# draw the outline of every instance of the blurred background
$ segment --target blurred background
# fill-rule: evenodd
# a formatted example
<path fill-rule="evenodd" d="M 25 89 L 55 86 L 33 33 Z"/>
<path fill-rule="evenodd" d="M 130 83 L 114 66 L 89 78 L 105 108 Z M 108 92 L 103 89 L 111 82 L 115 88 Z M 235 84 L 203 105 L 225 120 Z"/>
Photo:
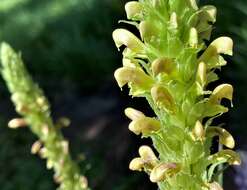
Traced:
<path fill-rule="evenodd" d="M 5 41 L 9 43 L 16 49 L 20 50 L 27 67 L 34 78 L 44 90 L 52 105 L 53 116 L 55 120 L 63 116 L 70 118 L 72 122 L 71 127 L 64 129 L 64 135 L 71 141 L 70 145 L 74 159 L 80 164 L 82 170 L 89 178 L 90 186 L 95 190 L 146 190 L 151 189 L 156 190 L 156 186 L 150 183 L 145 174 L 128 171 L 129 162 L 137 153 L 138 147 L 142 144 L 150 144 L 150 140 L 143 140 L 129 132 L 127 128 L 129 122 L 123 114 L 124 107 L 133 106 L 148 113 L 152 113 L 146 102 L 141 99 L 131 99 L 126 91 L 121 92 L 113 78 L 113 73 L 115 69 L 121 66 L 121 53 L 117 52 L 111 37 L 112 30 L 124 24 L 118 24 L 118 20 L 125 19 L 124 6 L 126 0 L 0 0 L 0 41 Z M 218 18 L 213 38 L 222 35 L 227 35 L 233 38 L 235 42 L 235 54 L 233 58 L 228 58 L 229 64 L 222 69 L 221 75 L 223 81 L 233 84 L 235 88 L 234 108 L 221 118 L 221 122 L 226 123 L 226 128 L 232 132 L 236 139 L 237 145 L 236 149 L 240 152 L 243 159 L 243 166 L 227 169 L 224 180 L 226 190 L 247 190 L 247 184 L 247 110 L 247 100 L 246 96 L 247 90 L 247 0 L 201 0 L 201 4 L 212 4 L 218 7 Z M 7 121 L 16 116 L 14 108 L 9 99 L 9 94 L 1 78 L 0 85 L 0 181 L 1 190 L 54 190 L 56 186 L 52 179 L 52 171 L 47 171 L 44 160 L 30 154 L 31 145 L 37 139 L 28 129 L 14 130 L 7 128 Z"/>

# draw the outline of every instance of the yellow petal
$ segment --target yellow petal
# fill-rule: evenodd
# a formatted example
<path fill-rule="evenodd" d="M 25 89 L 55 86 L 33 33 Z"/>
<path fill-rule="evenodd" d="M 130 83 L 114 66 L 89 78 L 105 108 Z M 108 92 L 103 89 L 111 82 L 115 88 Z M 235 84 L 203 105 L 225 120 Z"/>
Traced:
<path fill-rule="evenodd" d="M 198 44 L 198 33 L 196 28 L 192 28 L 190 29 L 189 38 L 189 43 L 190 47 L 195 48 L 197 48 Z"/>
<path fill-rule="evenodd" d="M 141 146 L 139 149 L 139 154 L 142 159 L 147 163 L 148 163 L 153 167 L 157 165 L 158 161 L 157 157 L 156 156 L 152 150 L 149 146 Z"/>
<path fill-rule="evenodd" d="M 227 37 L 220 37 L 213 41 L 201 56 L 199 59 L 199 62 L 203 62 L 207 63 L 208 60 L 212 57 L 218 54 L 223 54 L 232 55 L 233 53 L 233 42 L 231 38 Z"/>
<path fill-rule="evenodd" d="M 220 104 L 221 100 L 224 98 L 228 99 L 228 100 L 232 101 L 233 95 L 233 89 L 232 85 L 228 84 L 223 84 L 218 86 L 217 86 L 212 93 L 210 97 L 210 100 L 209 100 L 211 103 Z"/>
<path fill-rule="evenodd" d="M 40 150 L 42 146 L 42 143 L 40 141 L 36 141 L 35 144 L 34 142 L 31 148 L 31 153 L 33 154 L 37 154 Z"/>
<path fill-rule="evenodd" d="M 158 165 L 152 170 L 152 171 L 150 175 L 150 178 L 151 182 L 155 183 L 160 182 L 166 180 L 167 177 L 171 177 L 177 173 L 179 172 L 180 168 L 180 166 L 176 163 L 162 163 Z"/>
<path fill-rule="evenodd" d="M 210 183 L 209 186 L 209 190 L 223 190 L 223 188 L 216 182 L 212 182 L 214 183 Z"/>
<path fill-rule="evenodd" d="M 160 108 L 162 108 L 173 112 L 175 109 L 175 105 L 174 100 L 172 96 L 166 88 L 162 86 L 158 85 L 152 87 L 151 91 L 151 95 L 154 101 L 158 106 Z"/>
<path fill-rule="evenodd" d="M 137 53 L 143 53 L 145 48 L 145 45 L 133 34 L 127 30 L 125 29 L 116 29 L 113 33 L 113 39 L 118 49 L 123 45 L 127 46 L 129 49 Z"/>
<path fill-rule="evenodd" d="M 8 127 L 14 129 L 25 127 L 27 126 L 27 122 L 22 118 L 16 118 L 11 120 L 10 120 L 8 124 Z"/>
<path fill-rule="evenodd" d="M 143 10 L 142 4 L 136 1 L 129 1 L 131 2 L 127 2 L 125 5 L 125 9 L 127 16 L 128 19 L 138 20 L 142 18 L 142 14 Z"/>
<path fill-rule="evenodd" d="M 143 162 L 142 158 L 136 158 L 132 159 L 132 160 L 129 165 L 129 169 L 135 171 L 142 171 L 142 170 L 144 166 L 144 160 Z"/>
<path fill-rule="evenodd" d="M 170 27 L 173 29 L 177 29 L 178 27 L 177 15 L 174 11 L 171 15 L 170 20 Z"/>
<path fill-rule="evenodd" d="M 143 89 L 150 89 L 153 82 L 152 78 L 146 74 L 141 69 L 130 67 L 123 67 L 118 69 L 117 69 L 114 74 L 114 76 L 120 88 L 121 88 L 126 84 L 130 82 L 134 83 L 134 84 Z"/>
<path fill-rule="evenodd" d="M 125 114 L 129 119 L 133 120 L 137 120 L 141 118 L 145 117 L 145 116 L 142 112 L 132 108 L 126 108 L 125 110 Z"/>
<path fill-rule="evenodd" d="M 136 134 L 137 135 L 141 134 L 141 133 L 145 136 L 149 135 L 153 132 L 158 131 L 161 127 L 161 125 L 159 121 L 155 119 L 147 117 L 146 117 L 136 120 L 132 121 L 129 125 L 129 130 Z"/>
<path fill-rule="evenodd" d="M 155 76 L 161 73 L 165 73 L 169 74 L 173 71 L 175 64 L 174 66 L 174 61 L 172 59 L 166 58 L 157 58 L 157 59 L 153 61 L 151 67 L 152 67 L 152 71 Z"/>
<path fill-rule="evenodd" d="M 211 5 L 205 5 L 207 6 L 203 6 L 200 10 L 201 14 L 200 15 L 200 19 L 204 20 L 208 22 L 212 22 L 212 23 L 216 22 L 217 8 L 215 6 Z"/>
<path fill-rule="evenodd" d="M 156 28 L 152 22 L 146 21 L 142 21 L 141 23 L 140 21 L 139 28 L 139 29 L 142 40 L 149 40 L 154 36 L 156 35 L 158 29 Z"/>
<path fill-rule="evenodd" d="M 122 59 L 123 67 L 130 67 L 137 68 L 137 63 L 129 59 L 125 58 Z"/>
<path fill-rule="evenodd" d="M 207 79 L 206 81 L 207 75 L 207 71 L 206 64 L 204 62 L 200 62 L 198 66 L 197 74 L 197 78 L 196 78 L 200 85 L 201 84 L 203 86 L 207 83 Z"/>
<path fill-rule="evenodd" d="M 235 147 L 235 143 L 234 139 L 230 133 L 226 130 L 220 127 L 208 127 L 206 131 L 206 135 L 209 137 L 219 136 L 219 139 L 220 143 L 224 145 L 229 148 L 233 148 Z"/>
<path fill-rule="evenodd" d="M 222 150 L 219 152 L 210 156 L 209 159 L 210 162 L 212 163 L 216 163 L 220 161 L 224 161 L 224 160 L 230 164 L 231 165 L 240 165 L 241 163 L 241 159 L 239 155 L 235 152 L 231 150 L 227 150 L 229 149 L 225 150 Z"/>
<path fill-rule="evenodd" d="M 193 130 L 193 137 L 194 135 L 195 139 L 199 139 L 202 140 L 204 138 L 205 134 L 203 126 L 200 121 L 197 121 Z"/>

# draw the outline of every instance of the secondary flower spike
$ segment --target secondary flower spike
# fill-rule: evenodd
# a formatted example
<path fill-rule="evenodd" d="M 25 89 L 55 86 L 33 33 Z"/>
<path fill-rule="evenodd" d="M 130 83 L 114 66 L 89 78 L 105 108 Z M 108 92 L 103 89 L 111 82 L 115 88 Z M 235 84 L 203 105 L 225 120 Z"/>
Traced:
<path fill-rule="evenodd" d="M 114 76 L 120 88 L 127 84 L 129 88 L 129 94 L 133 97 L 145 98 L 153 110 L 153 115 L 147 117 L 141 112 L 132 108 L 126 108 L 125 115 L 132 120 L 128 129 L 139 136 L 152 139 L 153 148 L 144 146 L 139 149 L 140 157 L 135 158 L 130 162 L 129 169 L 137 171 L 143 171 L 148 175 L 151 182 L 157 183 L 159 190 L 170 190 L 177 189 L 192 190 L 222 190 L 222 186 L 211 178 L 216 171 L 217 165 L 223 163 L 228 163 L 232 165 L 237 165 L 241 163 L 240 157 L 232 150 L 226 149 L 214 154 L 210 152 L 213 137 L 219 137 L 219 143 L 231 149 L 236 145 L 233 136 L 226 130 L 221 127 L 221 123 L 217 123 L 213 120 L 228 111 L 228 107 L 221 104 L 223 99 L 229 99 L 232 104 L 233 94 L 233 87 L 229 84 L 217 84 L 219 77 L 216 72 L 228 63 L 223 56 L 233 54 L 233 40 L 229 37 L 219 37 L 211 42 L 208 48 L 205 40 L 209 41 L 214 28 L 213 24 L 216 22 L 217 8 L 212 5 L 199 6 L 196 0 L 140 0 L 128 2 L 125 6 L 126 14 L 128 19 L 125 23 L 135 26 L 139 31 L 133 30 L 134 33 L 122 28 L 113 31 L 113 39 L 118 49 L 123 45 L 123 66 L 115 71 Z"/>

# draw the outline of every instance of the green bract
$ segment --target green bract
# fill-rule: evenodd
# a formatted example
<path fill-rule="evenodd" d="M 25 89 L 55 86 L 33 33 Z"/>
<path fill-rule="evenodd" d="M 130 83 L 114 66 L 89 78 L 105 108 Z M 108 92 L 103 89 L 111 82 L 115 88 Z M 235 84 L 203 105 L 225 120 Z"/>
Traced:
<path fill-rule="evenodd" d="M 224 97 L 232 102 L 233 88 L 230 84 L 224 84 L 217 86 L 212 92 L 206 85 L 219 79 L 215 71 L 227 64 L 221 54 L 232 55 L 233 43 L 230 37 L 221 37 L 215 40 L 207 47 L 204 41 L 210 39 L 213 25 L 216 21 L 216 8 L 210 5 L 199 8 L 195 0 L 140 0 L 128 2 L 125 7 L 129 23 L 138 27 L 140 38 L 125 29 L 116 29 L 113 33 L 113 38 L 118 48 L 124 45 L 123 58 L 123 66 L 115 72 L 115 77 L 121 89 L 126 83 L 130 89 L 130 95 L 134 97 L 145 97 L 156 114 L 156 118 L 146 117 L 143 113 L 132 108 L 127 108 L 125 113 L 132 120 L 129 129 L 136 134 L 151 138 L 154 146 L 158 153 L 157 158 L 150 148 L 146 148 L 147 156 L 134 158 L 130 164 L 130 170 L 145 171 L 150 177 L 151 181 L 158 184 L 160 190 L 194 190 L 221 189 L 220 185 L 213 181 L 213 174 L 217 165 L 226 162 L 230 164 L 240 164 L 240 157 L 233 150 L 223 150 L 211 156 L 210 149 L 213 137 L 217 136 L 221 144 L 229 148 L 234 148 L 235 142 L 231 134 L 219 126 L 212 126 L 213 119 L 228 111 L 227 107 L 221 105 L 221 101 Z"/>

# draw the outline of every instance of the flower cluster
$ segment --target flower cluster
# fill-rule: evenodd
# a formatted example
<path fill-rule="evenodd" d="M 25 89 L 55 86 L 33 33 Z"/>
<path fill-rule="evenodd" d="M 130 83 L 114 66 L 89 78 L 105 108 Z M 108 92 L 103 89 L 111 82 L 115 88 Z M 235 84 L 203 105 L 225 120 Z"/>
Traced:
<path fill-rule="evenodd" d="M 131 170 L 144 171 L 149 175 L 151 181 L 158 184 L 160 190 L 176 190 L 223 189 L 216 180 L 216 169 L 219 164 L 239 165 L 241 161 L 237 153 L 231 150 L 235 145 L 234 139 L 228 131 L 214 124 L 213 120 L 229 110 L 221 104 L 222 99 L 228 99 L 232 104 L 233 88 L 230 84 L 222 84 L 211 90 L 207 88 L 208 84 L 218 81 L 218 77 L 215 71 L 227 64 L 222 55 L 232 55 L 233 41 L 228 37 L 219 37 L 208 46 L 204 43 L 210 39 L 213 25 L 216 21 L 216 8 L 210 5 L 199 8 L 195 0 L 141 0 L 128 2 L 125 6 L 128 20 L 123 22 L 135 26 L 139 32 L 140 38 L 124 28 L 116 29 L 113 33 L 113 38 L 118 49 L 123 46 L 123 66 L 115 71 L 114 75 L 120 88 L 128 85 L 132 97 L 145 97 L 155 113 L 156 117 L 149 117 L 134 108 L 126 108 L 125 115 L 132 120 L 129 126 L 130 131 L 145 138 L 151 138 L 158 154 L 157 157 L 150 147 L 142 146 L 139 150 L 139 157 L 133 159 L 129 166 Z M 214 154 L 210 152 L 212 141 L 216 136 L 220 143 L 227 148 Z"/>
<path fill-rule="evenodd" d="M 69 121 L 65 118 L 61 118 L 57 124 L 54 123 L 50 115 L 50 107 L 48 102 L 41 89 L 33 81 L 26 69 L 22 61 L 21 56 L 14 51 L 8 44 L 2 43 L 0 48 L 1 68 L 1 73 L 11 93 L 11 99 L 15 105 L 17 113 L 18 113 L 23 117 L 12 119 L 8 125 L 11 128 L 17 128 L 29 126 L 31 131 L 40 139 L 32 145 L 31 153 L 35 154 L 39 154 L 42 158 L 47 159 L 47 169 L 54 169 L 55 173 L 54 180 L 61 185 L 57 190 L 89 190 L 87 183 L 87 180 L 84 176 L 80 175 L 80 170 L 76 163 L 71 158 L 69 151 L 69 144 L 67 140 L 65 140 L 61 132 L 61 127 L 69 125 Z"/>

